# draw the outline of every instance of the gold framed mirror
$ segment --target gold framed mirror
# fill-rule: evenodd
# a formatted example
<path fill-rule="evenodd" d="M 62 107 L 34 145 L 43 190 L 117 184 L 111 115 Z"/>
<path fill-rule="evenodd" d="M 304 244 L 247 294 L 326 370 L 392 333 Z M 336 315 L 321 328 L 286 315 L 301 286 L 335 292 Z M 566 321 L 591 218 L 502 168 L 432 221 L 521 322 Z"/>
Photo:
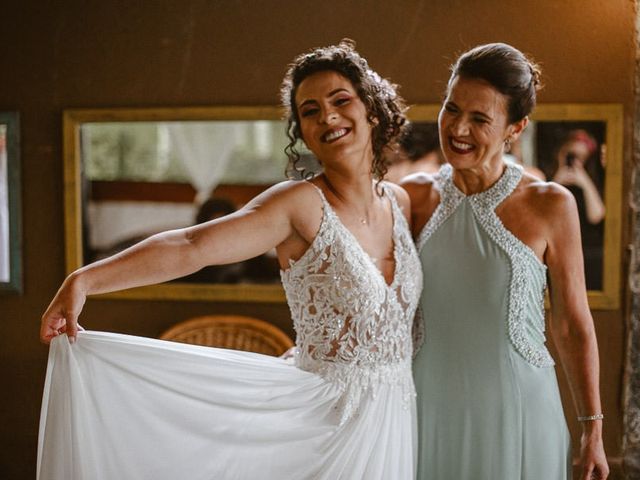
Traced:
<path fill-rule="evenodd" d="M 211 198 L 228 206 L 234 210 L 274 183 L 285 179 L 286 158 L 282 150 L 287 141 L 279 107 L 259 106 L 255 107 L 196 107 L 192 108 L 68 110 L 63 113 L 64 148 L 66 265 L 68 273 L 87 263 L 113 253 L 157 231 L 186 226 L 199 220 L 196 206 Z M 579 133 L 580 139 L 590 145 L 592 168 L 588 171 L 604 205 L 604 218 L 591 233 L 592 255 L 585 263 L 590 282 L 588 295 L 591 309 L 614 309 L 619 307 L 620 291 L 622 154 L 622 106 L 613 104 L 543 104 L 538 106 L 522 142 L 513 153 L 513 158 L 550 180 L 554 175 L 567 151 L 560 148 L 562 139 Z M 271 302 L 284 302 L 284 294 L 279 282 L 277 265 L 272 256 L 267 255 L 253 262 L 201 272 L 192 278 L 100 296 L 111 298 Z M 436 123 L 440 105 L 413 105 L 408 115 L 413 123 Z"/>
<path fill-rule="evenodd" d="M 272 184 L 285 179 L 285 127 L 280 108 L 269 106 L 255 107 L 198 107 L 192 108 L 68 110 L 63 113 L 64 151 L 66 265 L 68 274 L 83 265 L 114 253 L 153 233 L 194 223 L 202 211 L 211 218 L 237 208 Z M 249 265 L 233 265 L 175 281 L 98 296 L 104 298 L 277 302 L 284 302 L 284 293 L 279 282 L 279 272 L 274 259 L 265 256 Z M 214 204 L 198 211 L 197 204 L 202 204 L 209 196 L 216 196 Z M 211 161 L 220 167 L 210 177 Z M 175 157 L 188 159 L 191 163 L 182 165 Z"/>

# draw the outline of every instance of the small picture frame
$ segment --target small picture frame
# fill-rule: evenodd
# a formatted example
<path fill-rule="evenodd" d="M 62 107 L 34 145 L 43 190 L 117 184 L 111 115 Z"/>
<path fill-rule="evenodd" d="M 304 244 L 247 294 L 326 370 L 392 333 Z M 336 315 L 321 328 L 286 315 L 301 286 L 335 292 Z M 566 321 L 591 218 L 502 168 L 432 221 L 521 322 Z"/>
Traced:
<path fill-rule="evenodd" d="M 22 293 L 22 238 L 21 215 L 21 177 L 19 133 L 19 112 L 0 112 L 0 293 Z"/>

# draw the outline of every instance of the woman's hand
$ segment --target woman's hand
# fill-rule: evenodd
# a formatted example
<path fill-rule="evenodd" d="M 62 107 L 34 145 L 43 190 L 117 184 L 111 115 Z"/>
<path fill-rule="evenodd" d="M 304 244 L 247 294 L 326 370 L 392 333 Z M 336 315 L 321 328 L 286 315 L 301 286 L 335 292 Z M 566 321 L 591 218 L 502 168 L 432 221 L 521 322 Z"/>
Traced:
<path fill-rule="evenodd" d="M 283 353 L 279 358 L 283 359 L 286 363 L 293 365 L 295 363 L 295 359 L 297 351 L 297 347 L 293 346 Z"/>
<path fill-rule="evenodd" d="M 580 463 L 581 469 L 580 480 L 603 480 L 607 478 L 609 474 L 609 469 L 604 451 L 601 432 L 601 428 L 593 428 L 583 432 L 581 440 Z"/>
<path fill-rule="evenodd" d="M 553 179 L 553 181 L 566 186 L 576 186 L 583 189 L 587 188 L 593 183 L 589 175 L 580 164 L 577 164 L 572 166 L 567 166 L 563 165 L 559 167 Z"/>
<path fill-rule="evenodd" d="M 77 274 L 72 274 L 65 280 L 42 317 L 40 333 L 40 339 L 44 344 L 49 344 L 52 339 L 57 336 L 64 333 L 68 335 L 70 342 L 74 343 L 78 329 L 79 331 L 84 329 L 78 325 L 77 320 L 86 300 L 86 293 Z"/>
<path fill-rule="evenodd" d="M 290 348 L 279 357 L 285 360 L 288 360 L 292 359 L 295 357 L 296 347 L 294 346 Z"/>

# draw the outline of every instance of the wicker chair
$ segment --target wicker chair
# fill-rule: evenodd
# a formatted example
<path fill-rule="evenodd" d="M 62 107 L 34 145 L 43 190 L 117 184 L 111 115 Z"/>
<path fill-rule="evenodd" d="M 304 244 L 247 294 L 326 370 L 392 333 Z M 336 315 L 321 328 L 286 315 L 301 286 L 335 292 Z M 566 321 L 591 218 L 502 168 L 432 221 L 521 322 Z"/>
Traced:
<path fill-rule="evenodd" d="M 263 320 L 245 316 L 223 315 L 210 315 L 189 319 L 178 323 L 161 334 L 160 339 L 175 341 L 192 344 L 255 352 L 275 356 L 279 356 L 295 344 L 285 333 L 275 326 Z"/>

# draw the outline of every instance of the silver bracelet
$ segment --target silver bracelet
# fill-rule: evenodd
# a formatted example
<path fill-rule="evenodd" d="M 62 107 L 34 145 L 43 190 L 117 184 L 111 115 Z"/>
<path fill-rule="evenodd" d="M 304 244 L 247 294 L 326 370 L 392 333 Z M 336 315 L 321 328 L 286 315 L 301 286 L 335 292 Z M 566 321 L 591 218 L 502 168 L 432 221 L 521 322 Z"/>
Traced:
<path fill-rule="evenodd" d="M 597 420 L 601 420 L 605 417 L 604 416 L 603 414 L 594 414 L 596 415 L 584 416 L 578 416 L 577 419 L 580 422 L 592 421 Z"/>

